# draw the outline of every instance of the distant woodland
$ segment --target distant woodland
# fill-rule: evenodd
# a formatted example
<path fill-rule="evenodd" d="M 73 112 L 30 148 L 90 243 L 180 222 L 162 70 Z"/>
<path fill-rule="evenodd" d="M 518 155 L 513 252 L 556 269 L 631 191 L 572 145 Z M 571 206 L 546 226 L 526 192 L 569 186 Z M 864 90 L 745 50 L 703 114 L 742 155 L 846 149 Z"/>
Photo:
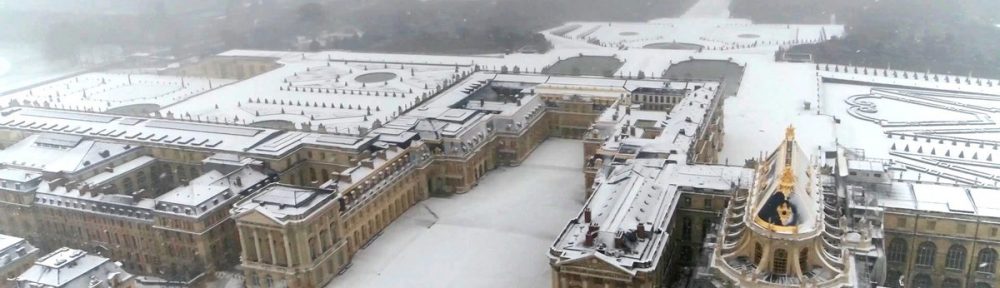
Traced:
<path fill-rule="evenodd" d="M 986 0 L 941 1 L 933 0 L 748 0 L 732 0 L 730 7 L 733 17 L 749 18 L 759 23 L 829 23 L 833 14 L 837 23 L 846 25 L 848 35 L 841 39 L 813 45 L 802 45 L 794 47 L 791 51 L 812 53 L 818 62 L 899 68 L 909 70 L 966 75 L 972 73 L 974 77 L 1000 78 L 1000 28 L 995 26 L 1000 23 L 1000 1 Z"/>
<path fill-rule="evenodd" d="M 596 0 L 478 0 L 470 1 L 448 0 L 429 1 L 409 0 L 383 0 L 371 1 L 347 0 L 322 3 L 306 3 L 298 12 L 298 23 L 286 23 L 298 34 L 308 34 L 323 30 L 336 31 L 340 29 L 350 28 L 361 32 L 358 36 L 339 41 L 325 48 L 352 49 L 372 51 L 463 54 L 512 52 L 526 47 L 541 52 L 548 50 L 551 46 L 537 31 L 557 26 L 567 21 L 639 21 L 680 15 L 696 0 L 622 0 L 618 1 Z"/>

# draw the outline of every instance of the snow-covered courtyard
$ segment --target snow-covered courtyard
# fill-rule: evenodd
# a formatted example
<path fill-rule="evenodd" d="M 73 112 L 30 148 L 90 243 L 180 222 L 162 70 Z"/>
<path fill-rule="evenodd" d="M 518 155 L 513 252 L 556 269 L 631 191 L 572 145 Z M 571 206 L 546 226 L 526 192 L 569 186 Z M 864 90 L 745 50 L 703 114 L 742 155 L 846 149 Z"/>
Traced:
<path fill-rule="evenodd" d="M 551 280 L 549 264 L 545 256 L 550 246 L 567 222 L 578 213 L 584 201 L 582 143 L 576 140 L 548 139 L 518 167 L 501 167 L 488 173 L 474 189 L 467 193 L 448 198 L 431 198 L 415 205 L 389 226 L 366 248 L 355 255 L 352 265 L 344 274 L 334 279 L 328 287 L 547 287 Z M 434 211 L 439 218 L 435 218 L 428 210 Z"/>

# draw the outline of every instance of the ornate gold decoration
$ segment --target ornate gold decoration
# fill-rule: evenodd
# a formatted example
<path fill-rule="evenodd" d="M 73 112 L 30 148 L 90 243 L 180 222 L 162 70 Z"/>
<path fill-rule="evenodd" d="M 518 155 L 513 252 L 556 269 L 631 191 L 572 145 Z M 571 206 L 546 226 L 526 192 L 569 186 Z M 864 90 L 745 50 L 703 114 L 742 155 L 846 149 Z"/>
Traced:
<path fill-rule="evenodd" d="M 793 211 L 788 203 L 786 202 L 787 203 L 783 203 L 777 207 L 776 206 L 776 211 L 782 224 L 790 222 L 793 216 Z"/>
<path fill-rule="evenodd" d="M 793 141 L 795 138 L 795 128 L 791 125 L 789 125 L 786 129 L 785 137 L 787 141 Z"/>
<path fill-rule="evenodd" d="M 794 189 L 796 178 L 794 174 L 790 165 L 786 165 L 783 170 L 781 176 L 779 180 L 779 192 L 783 193 L 786 199 L 790 197 Z"/>

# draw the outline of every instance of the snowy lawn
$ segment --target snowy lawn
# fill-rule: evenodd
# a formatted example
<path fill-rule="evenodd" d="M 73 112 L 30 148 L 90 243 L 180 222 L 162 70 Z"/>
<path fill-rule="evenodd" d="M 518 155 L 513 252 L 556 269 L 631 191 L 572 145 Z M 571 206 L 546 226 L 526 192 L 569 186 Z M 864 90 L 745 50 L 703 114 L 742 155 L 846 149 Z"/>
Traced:
<path fill-rule="evenodd" d="M 430 198 L 411 208 L 385 230 L 382 235 L 355 256 L 352 267 L 331 282 L 327 287 L 549 287 L 551 277 L 546 253 L 569 219 L 578 213 L 583 204 L 582 143 L 574 140 L 549 139 L 533 152 L 520 167 L 502 167 L 488 173 L 472 191 L 449 198 Z M 436 220 L 424 206 L 434 211 L 440 218 Z"/>

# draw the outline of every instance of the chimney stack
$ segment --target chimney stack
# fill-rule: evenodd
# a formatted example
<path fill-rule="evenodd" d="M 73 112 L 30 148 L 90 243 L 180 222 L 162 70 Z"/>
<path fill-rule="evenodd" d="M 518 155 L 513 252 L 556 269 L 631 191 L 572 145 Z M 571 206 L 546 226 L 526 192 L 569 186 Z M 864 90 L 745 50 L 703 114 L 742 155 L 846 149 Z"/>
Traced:
<path fill-rule="evenodd" d="M 595 238 L 596 238 L 599 227 L 597 223 L 592 223 L 588 226 L 586 234 L 585 235 L 585 241 L 584 245 L 588 247 L 593 246 Z"/>
<path fill-rule="evenodd" d="M 594 245 L 594 241 L 596 237 L 596 233 L 591 232 L 587 232 L 585 236 L 584 245 L 586 247 L 591 247 Z"/>
<path fill-rule="evenodd" d="M 643 223 L 638 223 L 636 231 L 636 236 L 641 239 L 646 239 L 648 236 L 647 232 Z"/>
<path fill-rule="evenodd" d="M 365 167 L 370 169 L 374 169 L 374 164 L 372 159 L 365 159 L 361 161 L 361 165 Z"/>
<path fill-rule="evenodd" d="M 615 248 L 619 249 L 623 249 L 627 248 L 625 244 L 624 232 L 620 231 L 618 231 L 615 236 L 614 245 Z"/>
<path fill-rule="evenodd" d="M 331 178 L 333 179 L 337 179 L 338 182 L 347 183 L 345 184 L 350 184 L 352 183 L 352 179 L 350 174 L 342 174 L 338 172 L 332 172 L 331 174 Z"/>
<path fill-rule="evenodd" d="M 591 221 L 591 212 L 590 208 L 585 208 L 584 211 L 584 223 L 590 223 Z"/>

